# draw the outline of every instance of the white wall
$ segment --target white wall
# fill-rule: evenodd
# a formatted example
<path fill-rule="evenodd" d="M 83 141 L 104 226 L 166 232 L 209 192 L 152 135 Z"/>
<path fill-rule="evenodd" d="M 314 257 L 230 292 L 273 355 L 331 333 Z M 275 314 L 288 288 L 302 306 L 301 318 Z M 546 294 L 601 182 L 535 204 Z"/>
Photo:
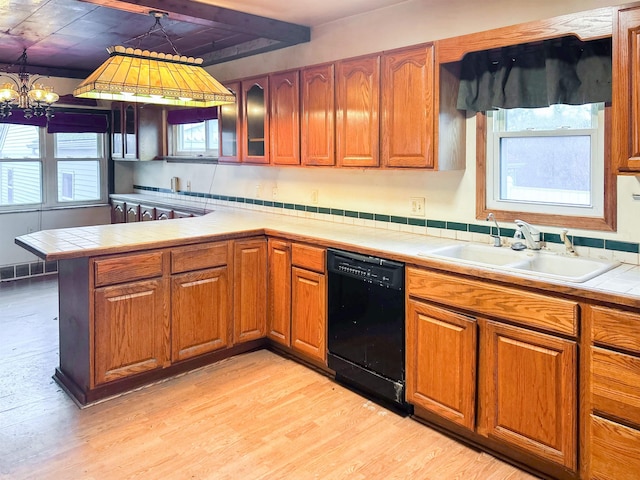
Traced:
<path fill-rule="evenodd" d="M 183 189 L 189 179 L 193 191 L 266 199 L 271 200 L 272 187 L 278 188 L 278 201 L 306 204 L 311 204 L 311 190 L 319 191 L 318 205 L 387 214 L 409 216 L 410 197 L 426 197 L 426 218 L 475 223 L 475 119 L 469 119 L 467 127 L 467 170 L 456 172 L 397 171 L 358 170 L 329 168 L 292 168 L 278 167 L 176 164 L 161 162 L 146 162 L 133 165 L 133 184 L 169 188 L 171 176 L 179 176 Z M 399 5 L 323 25 L 312 30 L 311 42 L 281 50 L 222 64 L 209 69 L 214 76 L 222 81 L 329 61 L 473 32 L 605 6 L 619 4 L 610 0 L 541 0 L 534 2 L 507 0 L 480 2 L 476 0 L 411 0 Z M 632 200 L 631 193 L 640 193 L 640 187 L 635 177 L 620 177 L 618 181 L 618 233 L 576 232 L 571 233 L 636 242 L 640 239 L 640 223 L 636 220 L 640 211 L 640 203 Z M 544 228 L 551 233 L 554 228 Z M 256 193 L 260 184 L 261 194 Z"/>

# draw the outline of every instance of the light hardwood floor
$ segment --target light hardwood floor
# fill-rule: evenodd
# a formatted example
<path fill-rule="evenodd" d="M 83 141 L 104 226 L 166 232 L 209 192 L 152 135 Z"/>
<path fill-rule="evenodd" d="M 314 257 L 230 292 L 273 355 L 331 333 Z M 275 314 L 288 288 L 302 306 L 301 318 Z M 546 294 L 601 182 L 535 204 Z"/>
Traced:
<path fill-rule="evenodd" d="M 535 478 L 486 454 L 475 451 L 407 417 L 401 417 L 340 386 L 312 370 L 265 350 L 235 357 L 164 382 L 80 410 L 50 378 L 57 363 L 57 291 L 54 279 L 0 283 L 0 478 L 7 479 L 276 479 L 492 479 L 526 479 Z"/>

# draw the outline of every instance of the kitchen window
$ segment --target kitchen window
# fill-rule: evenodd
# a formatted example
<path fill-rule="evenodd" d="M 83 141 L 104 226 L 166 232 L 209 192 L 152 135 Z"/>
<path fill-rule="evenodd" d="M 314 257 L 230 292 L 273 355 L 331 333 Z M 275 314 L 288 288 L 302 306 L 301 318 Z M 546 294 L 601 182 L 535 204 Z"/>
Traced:
<path fill-rule="evenodd" d="M 172 125 L 172 155 L 177 156 L 202 157 L 218 157 L 218 119 L 211 119 L 200 122 Z"/>
<path fill-rule="evenodd" d="M 492 209 L 539 213 L 599 217 L 603 215 L 604 129 L 598 127 L 604 124 L 604 104 L 587 104 L 583 105 L 554 105 L 543 108 L 523 109 L 501 109 L 487 113 L 487 208 Z"/>
<path fill-rule="evenodd" d="M 9 211 L 32 207 L 42 208 L 72 205 L 87 205 L 107 202 L 107 158 L 105 152 L 105 133 L 46 133 L 46 127 L 6 123 L 0 125 L 0 210 Z"/>

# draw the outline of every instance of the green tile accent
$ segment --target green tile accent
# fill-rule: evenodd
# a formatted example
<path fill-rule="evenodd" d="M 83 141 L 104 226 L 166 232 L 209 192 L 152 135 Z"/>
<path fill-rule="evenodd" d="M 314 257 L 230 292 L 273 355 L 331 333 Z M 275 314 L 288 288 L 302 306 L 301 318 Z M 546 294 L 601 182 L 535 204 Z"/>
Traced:
<path fill-rule="evenodd" d="M 340 209 L 337 209 L 331 208 L 331 214 L 334 215 L 340 216 L 344 216 L 344 210 Z"/>
<path fill-rule="evenodd" d="M 446 222 L 444 221 L 427 219 L 426 223 L 427 227 L 432 228 L 438 228 L 445 229 L 446 227 Z"/>
<path fill-rule="evenodd" d="M 306 211 L 314 213 L 317 213 L 318 211 L 318 207 L 312 206 L 306 206 Z"/>
<path fill-rule="evenodd" d="M 329 208 L 323 207 L 319 207 L 319 213 L 324 214 L 331 214 L 331 210 Z"/>
<path fill-rule="evenodd" d="M 285 205 L 281 202 L 274 202 L 274 207 L 277 208 L 283 208 L 284 206 Z"/>
<path fill-rule="evenodd" d="M 358 218 L 358 212 L 356 211 L 346 210 L 345 209 L 344 214 L 347 217 L 354 218 Z"/>
<path fill-rule="evenodd" d="M 464 223 L 454 222 L 446 222 L 446 227 L 448 230 L 463 231 L 468 231 L 468 224 Z"/>
<path fill-rule="evenodd" d="M 487 225 L 481 225 L 469 224 L 468 227 L 468 231 L 470 232 L 484 234 L 490 234 L 491 232 L 492 227 L 491 227 Z"/>
<path fill-rule="evenodd" d="M 604 239 L 600 239 L 585 237 L 575 236 L 573 239 L 574 246 L 580 246 L 603 249 L 605 244 Z"/>
<path fill-rule="evenodd" d="M 295 204 L 294 206 L 295 210 L 300 211 L 305 211 L 305 205 Z"/>
<path fill-rule="evenodd" d="M 632 253 L 639 253 L 639 244 L 635 243 L 626 242 L 611 240 L 605 240 L 605 249 L 609 250 L 613 250 Z"/>
<path fill-rule="evenodd" d="M 408 224 L 414 226 L 426 227 L 426 220 L 424 219 L 408 218 Z"/>
<path fill-rule="evenodd" d="M 372 213 L 363 212 L 359 212 L 359 218 L 369 220 L 373 220 L 374 218 L 374 214 Z"/>
<path fill-rule="evenodd" d="M 385 222 L 389 222 L 390 221 L 390 217 L 389 215 L 379 214 L 374 214 L 374 220 L 379 221 Z"/>
<path fill-rule="evenodd" d="M 237 202 L 240 203 L 254 204 L 255 200 L 250 198 L 237 198 Z"/>
<path fill-rule="evenodd" d="M 514 235 L 516 230 L 511 228 L 502 228 L 500 229 L 501 233 L 501 235 L 504 239 L 506 237 L 513 238 Z"/>
<path fill-rule="evenodd" d="M 264 205 L 265 201 L 259 199 L 255 199 L 254 202 L 254 204 L 259 205 Z"/>
<path fill-rule="evenodd" d="M 543 233 L 542 239 L 546 242 L 552 243 L 556 243 L 558 244 L 563 243 L 561 239 L 559 234 L 549 233 Z"/>
<path fill-rule="evenodd" d="M 294 210 L 294 204 L 290 203 L 284 203 L 284 208 L 290 210 Z"/>
<path fill-rule="evenodd" d="M 407 217 L 395 216 L 391 216 L 391 221 L 392 223 L 403 224 L 408 224 L 408 219 Z"/>

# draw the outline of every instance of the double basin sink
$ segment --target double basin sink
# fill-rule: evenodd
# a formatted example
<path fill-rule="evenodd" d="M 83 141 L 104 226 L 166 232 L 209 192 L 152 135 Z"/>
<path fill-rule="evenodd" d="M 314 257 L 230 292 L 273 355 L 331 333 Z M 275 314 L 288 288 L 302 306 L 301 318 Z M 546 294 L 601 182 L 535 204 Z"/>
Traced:
<path fill-rule="evenodd" d="M 419 255 L 450 260 L 455 262 L 497 268 L 524 274 L 530 274 L 558 280 L 581 283 L 591 279 L 619 265 L 618 261 L 610 261 L 579 257 L 567 256 L 551 252 L 526 250 L 522 251 L 516 251 L 506 247 L 495 247 L 473 244 L 459 244 L 438 248 L 427 252 L 419 253 Z"/>

